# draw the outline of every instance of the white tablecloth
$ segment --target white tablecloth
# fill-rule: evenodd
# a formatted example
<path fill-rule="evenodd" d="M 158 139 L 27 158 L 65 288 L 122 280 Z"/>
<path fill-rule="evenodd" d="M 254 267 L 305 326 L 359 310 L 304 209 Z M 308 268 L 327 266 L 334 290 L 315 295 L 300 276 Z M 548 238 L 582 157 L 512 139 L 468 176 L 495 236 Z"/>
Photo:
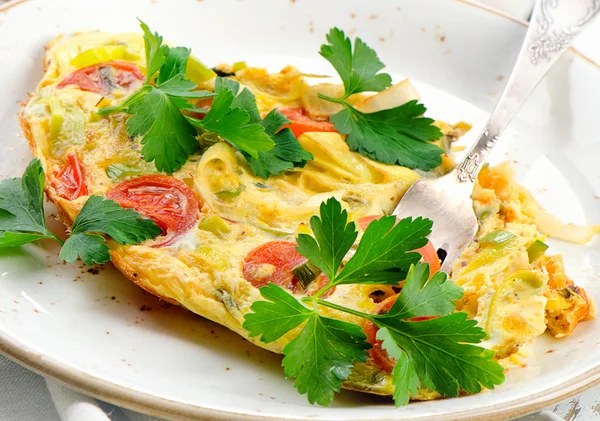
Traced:
<path fill-rule="evenodd" d="M 54 382 L 45 379 L 0 356 L 0 421 L 159 421 L 155 418 L 112 406 L 72 391 Z M 581 395 L 538 413 L 523 418 L 518 421 L 587 421 L 600 420 L 600 386 L 589 390 Z M 576 47 L 600 64 L 600 19 L 576 41 Z M 485 3 L 501 8 L 510 13 L 523 19 L 528 17 L 532 0 L 481 0 Z"/>

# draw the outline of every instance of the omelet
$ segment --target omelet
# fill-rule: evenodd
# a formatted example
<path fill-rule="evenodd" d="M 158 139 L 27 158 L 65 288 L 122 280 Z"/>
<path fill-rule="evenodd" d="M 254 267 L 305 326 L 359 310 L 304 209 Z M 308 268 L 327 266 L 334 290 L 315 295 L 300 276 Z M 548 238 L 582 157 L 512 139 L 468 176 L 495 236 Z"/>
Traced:
<path fill-rule="evenodd" d="M 229 328 L 259 346 L 279 354 L 298 331 L 293 331 L 268 345 L 249 335 L 242 325 L 251 305 L 261 298 L 258 287 L 273 281 L 299 295 L 311 294 L 319 284 L 303 286 L 290 270 L 305 259 L 295 249 L 295 234 L 310 231 L 307 222 L 326 198 L 335 197 L 359 225 L 366 219 L 391 213 L 409 187 L 420 178 L 440 176 L 452 169 L 451 144 L 469 127 L 436 122 L 445 136 L 439 142 L 447 150 L 441 166 L 427 173 L 377 162 L 351 151 L 342 135 L 334 131 L 305 132 L 296 137 L 303 148 L 315 157 L 304 166 L 264 179 L 254 175 L 243 157 L 226 142 L 209 142 L 179 170 L 165 175 L 143 159 L 139 139 L 128 136 L 124 114 L 97 115 L 98 108 L 119 104 L 144 84 L 145 61 L 143 38 L 138 34 L 113 34 L 89 32 L 55 38 L 46 49 L 44 77 L 24 105 L 19 118 L 34 155 L 41 160 L 47 176 L 46 195 L 57 206 L 61 220 L 70 225 L 90 195 L 105 196 L 154 220 L 164 230 L 162 236 L 138 245 L 122 245 L 109 241 L 112 262 L 124 275 L 146 291 Z M 509 165 L 484 168 L 473 192 L 474 205 L 481 227 L 477 238 L 453 266 L 451 279 L 466 290 L 456 307 L 478 321 L 490 337 L 483 345 L 497 351 L 497 358 L 507 361 L 546 330 L 557 338 L 569 335 L 579 322 L 595 316 L 592 299 L 566 275 L 561 257 L 540 252 L 545 237 L 535 216 L 542 210 L 528 192 L 516 183 Z M 263 115 L 274 109 L 293 109 L 325 124 L 337 105 L 318 100 L 318 90 L 339 91 L 341 86 L 333 84 L 310 85 L 301 71 L 290 66 L 275 74 L 238 64 L 220 68 L 255 94 L 259 110 Z M 339 285 L 326 300 L 365 312 L 375 312 L 379 303 L 394 292 L 390 287 L 367 285 Z M 383 395 L 393 394 L 390 370 L 373 358 L 357 366 L 343 387 Z M 423 389 L 415 399 L 433 399 L 439 395 Z M 354 316 L 335 312 L 331 316 L 360 324 Z M 205 80 L 201 88 L 211 89 L 215 80 Z M 352 101 L 364 101 L 367 97 L 358 95 Z"/>

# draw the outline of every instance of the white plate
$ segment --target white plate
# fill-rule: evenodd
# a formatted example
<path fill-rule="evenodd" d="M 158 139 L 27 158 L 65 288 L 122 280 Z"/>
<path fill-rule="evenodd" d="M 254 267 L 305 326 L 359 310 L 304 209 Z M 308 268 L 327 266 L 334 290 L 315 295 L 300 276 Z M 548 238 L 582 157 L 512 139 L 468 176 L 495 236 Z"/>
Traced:
<path fill-rule="evenodd" d="M 233 419 L 432 419 L 505 419 L 549 405 L 600 381 L 600 321 L 582 323 L 570 337 L 561 341 L 545 336 L 535 342 L 526 368 L 510 370 L 505 385 L 476 396 L 417 403 L 396 410 L 388 399 L 343 391 L 329 409 L 310 405 L 283 377 L 279 356 L 267 353 L 214 324 L 178 308 L 165 306 L 133 285 L 109 266 L 94 276 L 85 267 L 60 264 L 54 243 L 3 252 L 0 257 L 0 349 L 15 360 L 87 393 L 124 406 L 170 418 Z M 461 1 L 439 0 L 366 1 L 362 0 L 224 0 L 54 1 L 31 0 L 14 3 L 0 11 L 0 78 L 3 87 L 0 99 L 0 177 L 20 175 L 31 157 L 15 116 L 19 104 L 42 76 L 42 48 L 56 33 L 83 30 L 136 31 L 138 15 L 174 43 L 190 46 L 205 63 L 242 60 L 276 69 L 291 62 L 312 73 L 333 73 L 317 52 L 327 30 L 336 24 L 374 46 L 390 71 L 415 79 L 432 116 L 454 122 L 463 119 L 480 125 L 493 105 L 507 77 L 525 31 L 524 25 Z M 532 97 L 493 156 L 494 161 L 513 160 L 519 176 L 544 205 L 566 221 L 600 224 L 600 145 L 597 125 L 600 107 L 600 69 L 572 52 L 553 71 Z M 596 243 L 583 247 L 552 241 L 552 251 L 564 253 L 570 275 L 600 300 L 600 243 Z"/>

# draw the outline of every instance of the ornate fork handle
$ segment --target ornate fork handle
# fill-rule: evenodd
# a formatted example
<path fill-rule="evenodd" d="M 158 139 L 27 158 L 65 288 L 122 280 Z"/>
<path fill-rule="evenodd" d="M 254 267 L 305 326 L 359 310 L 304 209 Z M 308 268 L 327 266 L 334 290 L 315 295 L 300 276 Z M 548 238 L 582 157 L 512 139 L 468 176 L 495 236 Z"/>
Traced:
<path fill-rule="evenodd" d="M 537 0 L 528 32 L 513 71 L 498 103 L 479 137 L 464 159 L 459 163 L 454 172 L 460 183 L 475 181 L 480 170 L 499 137 L 525 100 L 546 73 L 570 45 L 573 39 L 592 19 L 600 10 L 600 0 Z"/>

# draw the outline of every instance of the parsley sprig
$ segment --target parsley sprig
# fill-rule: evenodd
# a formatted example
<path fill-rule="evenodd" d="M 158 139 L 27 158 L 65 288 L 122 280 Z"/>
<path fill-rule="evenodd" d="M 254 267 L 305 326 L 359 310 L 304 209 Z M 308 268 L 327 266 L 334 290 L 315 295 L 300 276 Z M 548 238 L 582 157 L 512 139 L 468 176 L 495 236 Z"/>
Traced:
<path fill-rule="evenodd" d="M 294 167 L 304 167 L 307 161 L 313 159 L 313 155 L 303 149 L 289 128 L 281 128 L 290 121 L 275 109 L 262 119 L 257 107 L 254 94 L 246 88 L 240 91 L 240 84 L 234 80 L 223 78 L 217 78 L 215 85 L 216 98 L 211 109 L 202 120 L 187 118 L 195 125 L 201 128 L 215 133 L 223 138 L 239 150 L 246 158 L 254 174 L 266 179 L 271 175 L 277 175 Z M 246 133 L 233 136 L 226 132 L 228 125 L 221 120 L 220 122 L 221 129 L 214 122 L 218 119 L 234 119 L 239 115 L 243 115 L 247 125 Z M 256 133 L 265 133 L 274 147 L 265 151 L 257 151 L 256 146 L 257 141 L 263 141 L 255 139 Z M 224 115 L 222 109 L 228 110 Z"/>
<path fill-rule="evenodd" d="M 315 216 L 310 220 L 314 237 L 302 233 L 297 237 L 298 251 L 324 272 L 329 280 L 328 284 L 312 297 L 297 298 L 277 285 L 271 284 L 259 289 L 265 301 L 255 301 L 245 319 L 244 326 L 252 337 L 259 336 L 261 341 L 269 343 L 302 326 L 297 336 L 284 347 L 283 365 L 286 376 L 295 378 L 295 387 L 302 393 L 307 393 L 309 402 L 328 406 L 355 364 L 366 362 L 370 345 L 359 325 L 323 316 L 322 306 L 356 316 L 378 326 L 377 339 L 381 340 L 385 350 L 397 361 L 392 376 L 395 389 L 394 398 L 397 405 L 405 404 L 423 388 L 438 391 L 442 396 L 455 397 L 461 389 L 468 393 L 478 393 L 483 387 L 492 388 L 504 381 L 503 368 L 493 360 L 494 352 L 474 345 L 484 339 L 487 334 L 473 320 L 466 320 L 466 313 L 455 313 L 455 301 L 462 297 L 462 289 L 447 279 L 446 274 L 437 271 L 430 279 L 429 264 L 419 263 L 420 254 L 410 251 L 424 246 L 431 231 L 431 220 L 406 218 L 395 225 L 395 217 L 384 217 L 371 223 L 364 233 L 353 257 L 343 266 L 342 262 L 358 236 L 354 223 L 348 223 L 348 214 L 335 199 L 331 198 L 320 206 L 320 217 Z M 397 285 L 400 279 L 405 279 L 401 294 L 386 314 L 369 314 L 321 299 L 323 293 L 340 284 L 382 284 Z M 411 321 L 415 317 L 436 317 L 425 321 Z"/>
<path fill-rule="evenodd" d="M 347 135 L 347 142 L 351 150 L 358 152 L 362 155 L 387 164 L 397 164 L 426 171 L 439 166 L 441 162 L 442 149 L 430 141 L 441 139 L 442 134 L 440 129 L 432 124 L 434 120 L 422 117 L 427 108 L 415 101 L 411 101 L 397 107 L 372 113 L 362 113 L 347 102 L 349 96 L 356 93 L 382 91 L 391 85 L 391 77 L 386 73 L 380 73 L 384 66 L 377 56 L 376 52 L 360 39 L 356 38 L 353 49 L 350 39 L 339 28 L 332 28 L 326 38 L 329 43 L 321 46 L 320 54 L 331 63 L 343 81 L 345 92 L 341 98 L 334 98 L 320 94 L 320 98 L 343 106 L 342 110 L 331 117 L 334 127 L 341 133 Z"/>
<path fill-rule="evenodd" d="M 72 264 L 79 256 L 86 265 L 106 263 L 110 260 L 109 249 L 104 237 L 99 234 L 107 234 L 120 244 L 137 244 L 160 235 L 162 231 L 152 220 L 142 218 L 140 214 L 132 209 L 124 209 L 116 203 L 98 196 L 91 196 L 84 205 L 73 223 L 70 235 L 65 242 L 47 228 L 43 206 L 43 194 L 45 177 L 41 162 L 35 158 L 26 169 L 22 178 L 7 179 L 0 182 L 0 248 L 14 247 L 43 239 L 53 239 L 61 245 L 60 258 Z"/>
<path fill-rule="evenodd" d="M 236 148 L 246 157 L 253 172 L 260 177 L 267 178 L 272 174 L 278 174 L 295 166 L 302 166 L 313 156 L 302 148 L 290 131 L 281 127 L 289 121 L 275 111 L 262 120 L 259 115 L 254 96 L 247 88 L 239 92 L 239 84 L 231 79 L 217 78 L 215 82 L 215 92 L 196 90 L 198 86 L 184 77 L 190 50 L 183 47 L 171 48 L 164 44 L 161 35 L 151 32 L 146 24 L 140 21 L 144 34 L 147 74 L 145 85 L 119 105 L 100 109 L 97 113 L 105 115 L 120 111 L 130 114 L 126 124 L 128 133 L 132 136 L 141 136 L 142 153 L 146 162 L 154 161 L 157 170 L 171 173 L 181 168 L 198 148 L 198 131 L 215 134 Z M 214 97 L 209 111 L 196 107 L 190 100 Z M 191 117 L 190 112 L 205 114 L 203 119 Z"/>

